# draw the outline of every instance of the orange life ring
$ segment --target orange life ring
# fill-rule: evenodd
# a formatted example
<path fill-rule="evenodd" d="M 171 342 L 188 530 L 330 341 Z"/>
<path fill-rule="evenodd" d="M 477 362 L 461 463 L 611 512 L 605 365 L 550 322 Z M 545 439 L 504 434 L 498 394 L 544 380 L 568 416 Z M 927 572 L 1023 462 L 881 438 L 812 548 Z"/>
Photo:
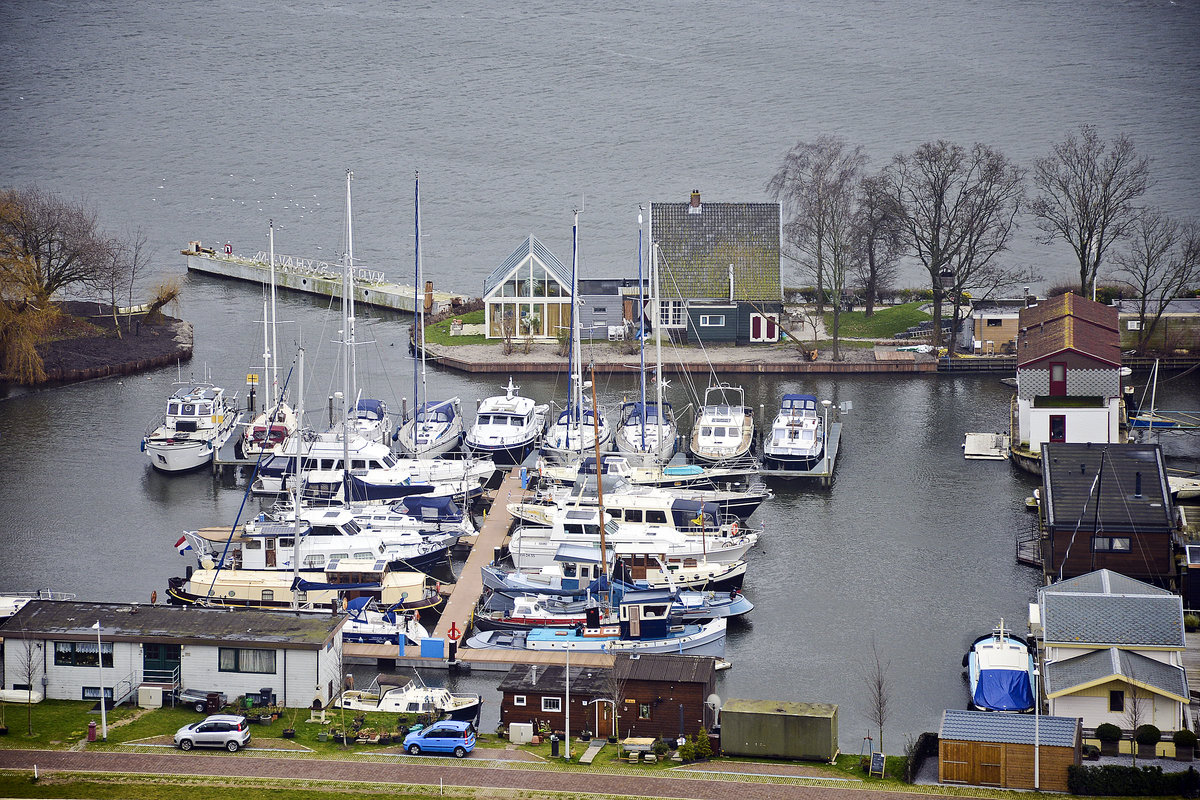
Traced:
<path fill-rule="evenodd" d="M 738 536 L 739 529 L 738 522 L 734 521 L 731 527 L 731 536 Z"/>

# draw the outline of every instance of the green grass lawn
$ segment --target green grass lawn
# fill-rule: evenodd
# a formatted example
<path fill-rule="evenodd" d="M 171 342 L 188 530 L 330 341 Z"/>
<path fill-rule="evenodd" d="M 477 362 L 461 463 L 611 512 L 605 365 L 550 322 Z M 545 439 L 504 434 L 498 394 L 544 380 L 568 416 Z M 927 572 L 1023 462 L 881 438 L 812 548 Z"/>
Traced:
<path fill-rule="evenodd" d="M 461 345 L 494 343 L 499 344 L 501 340 L 488 340 L 485 335 L 479 334 L 459 336 L 450 336 L 451 319 L 447 319 L 441 322 L 426 326 L 425 333 L 425 340 L 427 344 L 447 345 Z M 485 320 L 483 309 L 458 316 L 465 325 L 474 324 L 484 324 Z"/>
<path fill-rule="evenodd" d="M 869 319 L 862 311 L 842 312 L 839 321 L 839 337 L 885 339 L 916 325 L 920 322 L 932 318 L 930 314 L 920 311 L 923 300 L 896 306 L 876 308 L 875 312 Z M 830 311 L 822 315 L 827 331 L 832 331 L 833 315 Z"/>
<path fill-rule="evenodd" d="M 7 736 L 0 736 L 0 748 L 67 749 L 87 736 L 88 722 L 95 721 L 99 729 L 102 720 L 99 711 L 91 712 L 96 703 L 85 701 L 45 700 L 30 707 L 24 704 L 3 703 L 3 720 L 9 731 Z M 130 718 L 136 710 L 126 705 L 107 712 L 107 721 L 110 727 L 115 723 Z M 33 733 L 29 734 L 30 722 Z M 110 739 L 114 731 L 110 729 Z"/>

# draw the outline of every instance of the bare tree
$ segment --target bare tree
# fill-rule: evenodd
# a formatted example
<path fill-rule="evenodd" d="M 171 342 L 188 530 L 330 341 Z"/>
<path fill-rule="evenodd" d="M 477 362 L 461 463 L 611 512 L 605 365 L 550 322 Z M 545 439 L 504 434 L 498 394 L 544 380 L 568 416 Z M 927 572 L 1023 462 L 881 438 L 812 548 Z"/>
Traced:
<path fill-rule="evenodd" d="M 1126 691 L 1124 720 L 1127 727 L 1131 730 L 1133 737 L 1131 745 L 1134 766 L 1136 767 L 1138 744 L 1136 740 L 1137 730 L 1146 720 L 1146 711 L 1145 704 L 1147 697 L 1137 680 L 1136 672 L 1132 664 L 1128 664 L 1126 671 Z"/>
<path fill-rule="evenodd" d="M 883 753 L 883 729 L 891 714 L 890 701 L 892 686 L 888 673 L 891 666 L 891 660 L 883 660 L 879 653 L 874 635 L 871 638 L 871 659 L 860 666 L 862 676 L 867 688 L 868 708 L 868 718 L 877 728 L 879 736 L 879 751 Z"/>
<path fill-rule="evenodd" d="M 29 638 L 28 632 L 23 632 L 20 642 L 17 646 L 15 676 L 18 682 L 26 685 L 27 693 L 27 734 L 33 736 L 32 717 L 32 710 L 33 704 L 32 695 L 34 686 L 40 676 L 42 667 L 42 643 Z"/>
<path fill-rule="evenodd" d="M 978 142 L 969 150 L 945 140 L 923 143 L 912 154 L 898 154 L 884 173 L 889 191 L 900 212 L 905 243 L 910 253 L 916 256 L 928 272 L 934 299 L 933 345 L 940 348 L 943 301 L 948 289 L 956 299 L 997 268 L 994 258 L 1005 249 L 1024 195 L 1024 172 L 999 151 Z"/>
<path fill-rule="evenodd" d="M 855 251 L 854 268 L 855 278 L 865 297 L 865 316 L 871 317 L 881 292 L 888 290 L 897 276 L 900 258 L 904 252 L 904 242 L 900 225 L 900 216 L 883 175 L 873 175 L 862 178 L 859 188 L 860 197 L 854 224 Z"/>
<path fill-rule="evenodd" d="M 839 136 L 823 135 L 814 142 L 799 142 L 785 156 L 784 163 L 768 184 L 767 191 L 780 202 L 789 218 L 784 225 L 784 236 L 793 253 L 789 255 L 815 278 L 818 313 L 822 310 L 826 291 L 833 302 L 833 358 L 839 359 L 840 300 L 853 262 L 858 183 L 867 158 L 861 145 L 852 146 Z"/>
<path fill-rule="evenodd" d="M 1127 234 L 1135 223 L 1137 213 L 1133 204 L 1150 186 L 1149 159 L 1138 155 L 1132 141 L 1120 134 L 1107 144 L 1101 140 L 1094 126 L 1084 124 L 1080 127 L 1078 136 L 1072 131 L 1062 143 L 1054 145 L 1050 154 L 1034 162 L 1033 181 L 1040 194 L 1032 204 L 1032 210 L 1038 219 L 1038 227 L 1047 234 L 1042 241 L 1049 243 L 1061 238 L 1070 245 L 1079 260 L 1080 292 L 1088 297 L 1094 288 L 1100 265 L 1110 247 Z"/>
<path fill-rule="evenodd" d="M 1129 249 L 1115 253 L 1116 274 L 1135 296 L 1138 310 L 1139 329 L 1136 350 L 1144 353 L 1170 301 L 1182 295 L 1200 280 L 1200 225 L 1195 220 L 1181 225 L 1156 208 L 1146 208 L 1139 214 L 1129 234 Z"/>
<path fill-rule="evenodd" d="M 609 671 L 606 682 L 606 687 L 613 706 L 613 724 L 612 735 L 619 739 L 619 722 L 620 710 L 623 704 L 628 672 L 628 654 L 615 654 L 612 667 Z"/>
<path fill-rule="evenodd" d="M 5 192 L 6 199 L 13 207 L 15 213 L 0 215 L 0 262 L 19 263 L 23 290 L 39 305 L 48 302 L 56 292 L 90 279 L 101 262 L 104 240 L 98 231 L 95 213 L 81 205 L 68 203 L 57 196 L 35 187 Z"/>

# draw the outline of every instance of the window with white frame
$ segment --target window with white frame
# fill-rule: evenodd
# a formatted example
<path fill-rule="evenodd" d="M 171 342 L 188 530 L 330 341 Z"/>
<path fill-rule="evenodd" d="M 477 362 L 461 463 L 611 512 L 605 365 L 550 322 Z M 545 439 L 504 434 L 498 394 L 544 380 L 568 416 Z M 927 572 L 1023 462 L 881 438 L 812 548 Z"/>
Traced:
<path fill-rule="evenodd" d="M 660 302 L 660 325 L 664 328 L 686 328 L 685 300 L 665 300 Z"/>
<path fill-rule="evenodd" d="M 220 672 L 262 673 L 269 674 L 276 674 L 276 651 L 265 649 L 233 648 L 219 648 L 218 657 L 218 668 Z"/>
<path fill-rule="evenodd" d="M 514 695 L 513 702 L 514 706 L 521 707 L 526 706 L 526 696 L 522 695 Z"/>
<path fill-rule="evenodd" d="M 1093 549 L 1096 551 L 1129 552 L 1131 549 L 1131 538 L 1127 537 L 1098 537 L 1093 538 Z"/>
<path fill-rule="evenodd" d="M 725 315 L 701 315 L 699 318 L 699 325 L 702 327 L 725 327 Z"/>
<path fill-rule="evenodd" d="M 541 708 L 542 712 L 562 712 L 562 697 L 542 697 Z"/>

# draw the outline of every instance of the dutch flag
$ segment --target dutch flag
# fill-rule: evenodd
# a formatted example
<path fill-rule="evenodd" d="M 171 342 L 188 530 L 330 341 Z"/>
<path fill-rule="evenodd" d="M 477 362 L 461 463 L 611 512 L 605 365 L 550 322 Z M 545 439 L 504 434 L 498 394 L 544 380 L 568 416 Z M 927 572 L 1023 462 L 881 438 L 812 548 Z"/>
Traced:
<path fill-rule="evenodd" d="M 181 536 L 179 540 L 176 543 L 176 548 L 179 554 L 182 555 L 187 551 L 192 549 L 191 545 L 188 542 L 186 536 Z"/>

